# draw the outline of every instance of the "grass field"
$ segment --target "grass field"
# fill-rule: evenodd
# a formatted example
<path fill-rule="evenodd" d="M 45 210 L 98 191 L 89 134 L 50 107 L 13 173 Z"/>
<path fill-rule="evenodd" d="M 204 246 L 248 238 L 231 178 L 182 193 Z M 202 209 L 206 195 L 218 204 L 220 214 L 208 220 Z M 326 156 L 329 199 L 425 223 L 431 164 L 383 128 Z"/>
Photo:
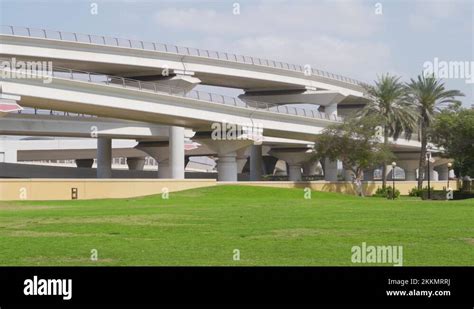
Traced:
<path fill-rule="evenodd" d="M 368 245 L 403 245 L 404 265 L 474 265 L 474 200 L 441 202 L 437 201 L 428 202 L 410 198 L 393 201 L 377 198 L 361 198 L 333 193 L 313 192 L 311 199 L 304 199 L 303 189 L 280 189 L 239 186 L 218 186 L 173 193 L 167 201 L 158 196 L 118 200 L 33 202 L 4 202 L 0 204 L 0 265 L 9 265 L 351 265 L 351 248 L 364 242 Z M 98 261 L 91 261 L 91 249 L 98 251 Z M 240 250 L 240 261 L 233 261 L 234 249 Z"/>

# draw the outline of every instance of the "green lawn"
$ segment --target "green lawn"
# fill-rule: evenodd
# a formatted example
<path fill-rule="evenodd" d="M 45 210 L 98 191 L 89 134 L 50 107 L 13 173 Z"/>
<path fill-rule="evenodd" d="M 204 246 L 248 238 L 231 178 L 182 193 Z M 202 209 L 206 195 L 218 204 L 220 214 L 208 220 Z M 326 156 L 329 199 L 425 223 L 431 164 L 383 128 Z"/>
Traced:
<path fill-rule="evenodd" d="M 0 202 L 0 265 L 351 265 L 351 248 L 364 242 L 368 245 L 403 245 L 404 265 L 474 265 L 474 200 L 441 202 L 437 201 L 426 202 L 411 198 L 405 198 L 395 201 L 378 198 L 363 198 L 333 193 L 313 192 L 311 200 L 305 199 L 303 189 L 280 189 L 239 186 L 219 186 L 172 193 L 167 201 L 158 196 L 118 200 L 31 202 Z M 98 261 L 90 261 L 91 249 L 98 250 Z M 240 249 L 240 261 L 233 261 L 234 249 Z"/>

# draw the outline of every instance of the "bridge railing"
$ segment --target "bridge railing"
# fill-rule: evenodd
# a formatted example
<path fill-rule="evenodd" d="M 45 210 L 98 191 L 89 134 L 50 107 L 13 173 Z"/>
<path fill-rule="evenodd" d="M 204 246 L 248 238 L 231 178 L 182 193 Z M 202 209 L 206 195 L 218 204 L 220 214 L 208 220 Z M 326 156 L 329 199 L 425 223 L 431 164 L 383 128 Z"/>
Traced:
<path fill-rule="evenodd" d="M 25 108 L 21 110 L 20 110 L 16 113 L 20 114 L 33 115 L 47 115 L 60 116 L 81 117 L 87 117 L 94 118 L 98 116 L 88 114 L 80 113 L 74 113 L 70 112 L 53 110 L 49 109 L 31 108 Z"/>
<path fill-rule="evenodd" d="M 0 25 L 0 34 L 18 36 L 76 42 L 99 45 L 120 47 L 162 52 L 183 55 L 215 59 L 253 65 L 269 67 L 285 70 L 294 71 L 338 81 L 349 84 L 360 86 L 364 83 L 348 77 L 312 68 L 310 65 L 297 65 L 284 62 L 224 52 L 159 43 L 96 35 L 73 32 L 69 32 L 5 25 Z"/>
<path fill-rule="evenodd" d="M 296 115 L 305 117 L 335 121 L 342 121 L 342 118 L 335 115 L 329 115 L 314 109 L 310 109 L 249 100 L 244 101 L 238 98 L 219 94 L 196 90 L 189 90 L 160 84 L 152 82 L 147 82 L 123 77 L 107 75 L 90 72 L 57 67 L 54 67 L 52 73 L 53 77 L 75 80 L 93 83 L 104 84 L 115 87 L 128 88 L 141 91 L 151 92 L 183 97 L 220 104 L 257 110 L 264 110 L 283 114 Z M 45 72 L 41 72 L 43 75 Z"/>

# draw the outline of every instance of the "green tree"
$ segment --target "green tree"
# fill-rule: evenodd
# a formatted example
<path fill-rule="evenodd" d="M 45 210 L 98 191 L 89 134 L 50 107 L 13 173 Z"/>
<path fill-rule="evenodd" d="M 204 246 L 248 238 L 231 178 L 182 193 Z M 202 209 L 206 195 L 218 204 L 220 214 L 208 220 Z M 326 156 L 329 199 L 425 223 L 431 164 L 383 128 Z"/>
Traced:
<path fill-rule="evenodd" d="M 396 141 L 403 133 L 406 139 L 410 139 L 412 134 L 416 129 L 418 121 L 418 113 L 411 101 L 406 101 L 406 88 L 400 81 L 400 77 L 384 74 L 375 81 L 373 86 L 369 85 L 364 86 L 370 101 L 357 115 L 363 117 L 371 115 L 378 115 L 379 123 L 382 130 L 383 140 L 384 145 L 387 146 L 389 142 L 389 137 Z M 387 170 L 386 172 L 387 162 L 380 162 L 383 164 L 382 171 L 382 188 L 386 187 Z"/>
<path fill-rule="evenodd" d="M 375 167 L 381 163 L 391 160 L 394 156 L 390 150 L 388 145 L 382 144 L 376 134 L 376 129 L 380 122 L 379 116 L 374 115 L 365 117 L 349 118 L 341 124 L 332 125 L 326 128 L 318 138 L 315 143 L 316 159 L 320 160 L 326 158 L 332 161 L 341 160 L 345 170 L 350 170 L 354 176 L 354 181 L 358 194 L 363 196 L 362 183 L 363 170 Z"/>
<path fill-rule="evenodd" d="M 452 107 L 444 110 L 435 117 L 430 134 L 433 143 L 438 146 L 444 148 L 444 156 L 454 159 L 454 168 L 457 173 L 463 176 L 467 175 L 474 176 L 474 109 L 468 109 L 462 108 L 458 103 Z"/>
<path fill-rule="evenodd" d="M 418 190 L 422 190 L 424 176 L 426 165 L 426 158 L 427 146 L 429 139 L 429 131 L 436 113 L 441 111 L 443 107 L 452 104 L 460 104 L 460 101 L 454 98 L 458 96 L 463 96 L 465 95 L 458 90 L 446 90 L 444 83 L 433 76 L 426 76 L 422 74 L 417 77 L 417 80 L 411 79 L 407 86 L 407 100 L 411 102 L 418 107 L 420 118 L 419 117 L 418 131 L 421 143 L 421 148 L 419 162 Z"/>

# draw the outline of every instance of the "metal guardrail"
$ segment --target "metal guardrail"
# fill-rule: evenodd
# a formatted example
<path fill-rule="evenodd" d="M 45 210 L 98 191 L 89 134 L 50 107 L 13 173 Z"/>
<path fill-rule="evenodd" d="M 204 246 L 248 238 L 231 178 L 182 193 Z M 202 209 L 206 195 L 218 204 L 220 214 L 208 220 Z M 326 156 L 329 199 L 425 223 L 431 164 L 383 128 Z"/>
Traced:
<path fill-rule="evenodd" d="M 342 118 L 335 115 L 331 116 L 313 109 L 308 109 L 283 105 L 248 100 L 244 101 L 238 98 L 224 95 L 196 90 L 187 90 L 180 88 L 170 86 L 166 86 L 151 82 L 147 82 L 123 77 L 107 75 L 91 72 L 58 67 L 53 67 L 52 74 L 52 78 L 58 78 L 74 80 L 99 84 L 104 84 L 110 86 L 124 88 L 130 88 L 136 90 L 163 94 L 188 98 L 215 103 L 256 110 L 264 110 L 284 114 L 300 116 L 317 119 L 321 119 L 333 121 L 342 121 Z M 50 73 L 45 71 L 32 72 L 22 73 L 31 76 L 46 77 Z"/>
<path fill-rule="evenodd" d="M 4 25 L 0 25 L 0 34 L 18 36 L 66 41 L 109 46 L 155 51 L 182 55 L 208 58 L 260 66 L 262 66 L 304 73 L 310 71 L 311 75 L 359 86 L 363 85 L 364 83 L 351 78 L 304 66 L 271 60 L 248 56 L 239 55 L 231 53 L 202 49 L 159 43 L 104 36 L 61 31 Z"/>
<path fill-rule="evenodd" d="M 29 108 L 25 108 L 22 110 L 20 110 L 16 113 L 20 114 L 33 115 L 44 115 L 61 116 L 80 117 L 95 118 L 98 116 L 81 113 L 74 113 L 70 112 L 53 110 L 49 109 Z"/>

